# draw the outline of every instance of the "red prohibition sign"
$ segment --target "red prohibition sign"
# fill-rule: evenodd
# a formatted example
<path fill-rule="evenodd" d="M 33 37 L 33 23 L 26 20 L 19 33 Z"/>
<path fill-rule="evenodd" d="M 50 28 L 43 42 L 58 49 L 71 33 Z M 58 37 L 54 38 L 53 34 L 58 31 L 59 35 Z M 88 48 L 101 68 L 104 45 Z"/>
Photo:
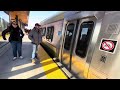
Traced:
<path fill-rule="evenodd" d="M 111 41 L 104 41 L 102 44 L 102 48 L 105 50 L 112 50 L 114 47 L 114 43 Z"/>

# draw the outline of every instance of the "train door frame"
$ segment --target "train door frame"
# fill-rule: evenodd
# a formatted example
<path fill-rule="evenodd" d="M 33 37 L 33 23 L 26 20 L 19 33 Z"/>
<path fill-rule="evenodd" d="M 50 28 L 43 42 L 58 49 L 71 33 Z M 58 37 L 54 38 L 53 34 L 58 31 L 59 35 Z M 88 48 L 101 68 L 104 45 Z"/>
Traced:
<path fill-rule="evenodd" d="M 80 18 L 79 21 L 79 23 L 78 28 L 76 34 L 77 32 L 76 36 L 73 49 L 72 56 L 72 61 L 73 61 L 71 65 L 72 69 L 73 69 L 74 66 L 73 65 L 75 62 L 79 64 L 77 65 L 83 65 L 83 67 L 81 66 L 78 70 L 80 69 L 82 71 L 80 71 L 72 70 L 77 72 L 74 73 L 79 74 L 81 74 L 79 76 L 80 78 L 84 78 L 84 76 L 85 66 L 87 62 L 87 58 L 90 52 L 91 53 L 93 53 L 93 51 L 91 52 L 88 51 L 91 49 L 89 49 L 91 45 L 92 42 L 91 41 L 94 33 L 95 27 L 96 22 L 97 18 L 93 16 L 93 17 Z M 93 22 L 92 30 L 90 35 L 90 39 L 88 41 L 88 46 L 86 48 L 86 55 L 84 57 L 80 56 L 79 57 L 76 53 L 78 41 L 79 33 L 80 35 L 82 30 L 81 29 L 83 23 L 85 23 L 85 22 L 89 23 L 87 22 Z M 91 55 L 90 57 L 92 57 L 92 54 Z"/>
<path fill-rule="evenodd" d="M 73 52 L 71 51 L 72 47 L 70 44 L 69 50 L 66 52 L 64 48 L 65 44 L 66 35 L 67 31 L 67 27 L 71 24 L 74 24 L 74 28 L 73 33 L 71 40 L 71 44 L 73 41 L 73 40 L 76 28 L 77 24 L 77 20 L 73 20 L 71 21 L 67 21 L 67 22 L 64 28 L 65 28 L 64 33 L 63 41 L 62 46 L 61 60 L 61 61 L 67 68 L 71 70 L 71 64 L 70 66 L 71 63 L 70 57 L 71 58 L 70 54 L 71 56 L 70 52 Z M 67 54 L 68 54 L 68 60 L 70 60 L 68 64 L 66 64 L 63 62 L 64 58 L 63 60 L 64 56 L 62 55 Z"/>
<path fill-rule="evenodd" d="M 42 37 L 45 41 L 46 37 L 47 30 L 45 26 L 43 26 L 42 29 L 43 32 L 41 33 L 45 32 L 44 33 Z"/>

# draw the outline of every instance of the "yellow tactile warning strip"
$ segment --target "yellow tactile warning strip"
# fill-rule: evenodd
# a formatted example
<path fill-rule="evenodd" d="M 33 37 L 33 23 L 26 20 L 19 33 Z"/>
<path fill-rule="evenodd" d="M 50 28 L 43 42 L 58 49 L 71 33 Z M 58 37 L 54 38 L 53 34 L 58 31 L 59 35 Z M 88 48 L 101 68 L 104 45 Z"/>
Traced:
<path fill-rule="evenodd" d="M 3 40 L 2 36 L 0 36 L 0 40 Z"/>
<path fill-rule="evenodd" d="M 52 59 L 51 57 L 50 59 L 50 57 L 45 51 L 42 47 L 43 46 L 39 46 L 38 49 L 38 58 L 40 59 L 40 63 L 41 63 L 47 78 L 48 79 L 69 79 L 67 77 L 63 72 Z"/>
<path fill-rule="evenodd" d="M 2 38 L 2 36 L 0 36 L 0 41 Z"/>

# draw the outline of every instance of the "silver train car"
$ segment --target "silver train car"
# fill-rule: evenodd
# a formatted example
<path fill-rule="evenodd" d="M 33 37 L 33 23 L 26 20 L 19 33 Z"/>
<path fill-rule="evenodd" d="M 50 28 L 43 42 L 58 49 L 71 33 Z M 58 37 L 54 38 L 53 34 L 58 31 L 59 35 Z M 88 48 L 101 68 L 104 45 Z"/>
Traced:
<path fill-rule="evenodd" d="M 52 17 L 47 19 L 40 23 L 41 27 L 42 25 L 41 31 L 42 29 L 42 33 L 43 39 L 42 37 L 43 43 L 41 44 L 45 44 L 42 46 L 45 47 L 47 51 L 51 53 L 49 53 L 53 58 L 54 56 L 54 58 L 59 56 L 60 45 L 62 30 L 64 18 L 64 12 L 62 12 Z"/>
<path fill-rule="evenodd" d="M 62 24 L 52 31 L 53 30 L 49 31 L 47 28 L 46 31 L 45 37 L 43 37 L 43 46 L 45 46 L 46 44 L 47 51 L 49 47 L 50 49 L 48 50 L 52 53 L 54 53 L 50 50 L 52 50 L 58 55 L 53 57 L 58 58 L 60 62 L 64 65 L 79 78 L 84 79 L 120 79 L 120 30 L 120 11 L 65 11 L 67 12 L 63 12 L 64 16 L 62 20 Z M 53 26 L 60 21 L 58 19 L 57 21 L 44 24 L 43 22 L 42 26 L 49 26 L 51 23 Z M 52 39 L 54 40 L 50 41 L 49 40 L 51 34 L 47 34 L 47 33 L 52 33 Z M 62 32 L 59 38 L 59 31 L 63 31 Z M 59 49 L 56 51 L 53 48 Z M 53 16 L 51 19 L 55 19 Z"/>

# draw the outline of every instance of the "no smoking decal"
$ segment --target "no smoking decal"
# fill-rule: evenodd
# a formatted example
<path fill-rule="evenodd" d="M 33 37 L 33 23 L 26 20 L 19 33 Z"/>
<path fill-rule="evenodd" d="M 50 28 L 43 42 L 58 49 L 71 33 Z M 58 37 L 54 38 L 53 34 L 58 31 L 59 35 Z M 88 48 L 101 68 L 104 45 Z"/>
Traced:
<path fill-rule="evenodd" d="M 108 39 L 102 39 L 100 46 L 100 50 L 105 51 L 112 53 L 116 52 L 115 51 L 116 45 L 117 45 L 117 41 Z"/>

